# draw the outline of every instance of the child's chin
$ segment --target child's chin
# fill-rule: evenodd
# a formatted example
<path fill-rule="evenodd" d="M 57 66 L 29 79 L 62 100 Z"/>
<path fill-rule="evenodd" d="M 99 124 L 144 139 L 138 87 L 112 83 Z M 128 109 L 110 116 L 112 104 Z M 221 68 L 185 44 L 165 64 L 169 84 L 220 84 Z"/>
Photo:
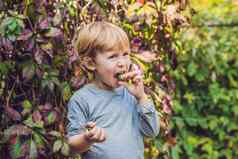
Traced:
<path fill-rule="evenodd" d="M 114 88 L 117 88 L 121 86 L 118 81 L 117 81 L 115 85 L 114 84 Z"/>

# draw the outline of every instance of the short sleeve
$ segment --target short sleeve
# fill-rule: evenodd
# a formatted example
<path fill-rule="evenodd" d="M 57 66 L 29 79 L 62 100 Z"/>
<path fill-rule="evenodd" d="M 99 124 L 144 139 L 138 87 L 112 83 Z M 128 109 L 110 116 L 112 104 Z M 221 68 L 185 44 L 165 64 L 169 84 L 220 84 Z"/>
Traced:
<path fill-rule="evenodd" d="M 73 97 L 75 98 L 71 98 L 68 104 L 68 109 L 67 118 L 69 122 L 67 126 L 67 135 L 68 137 L 79 134 L 85 130 L 85 127 L 84 127 L 87 122 L 88 118 L 87 104 L 82 98 L 78 97 L 77 98 Z"/>

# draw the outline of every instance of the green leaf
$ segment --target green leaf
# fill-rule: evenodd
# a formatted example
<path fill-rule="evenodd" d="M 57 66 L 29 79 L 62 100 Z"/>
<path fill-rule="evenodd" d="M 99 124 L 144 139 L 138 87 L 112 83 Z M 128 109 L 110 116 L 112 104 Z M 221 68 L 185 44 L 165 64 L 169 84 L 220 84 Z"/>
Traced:
<path fill-rule="evenodd" d="M 62 141 L 60 140 L 56 140 L 54 143 L 53 147 L 53 151 L 54 153 L 59 151 L 60 149 L 63 145 Z"/>
<path fill-rule="evenodd" d="M 42 147 L 43 149 L 44 145 L 44 140 L 42 136 L 35 132 L 33 134 L 33 138 L 37 146 L 38 147 Z"/>
<path fill-rule="evenodd" d="M 52 111 L 52 112 L 49 113 L 47 117 L 48 124 L 51 124 L 55 122 L 56 120 L 56 113 Z"/>
<path fill-rule="evenodd" d="M 69 146 L 68 144 L 64 142 L 63 145 L 62 149 L 61 147 L 61 152 L 63 155 L 68 156 L 69 154 L 69 149 L 70 151 Z"/>
<path fill-rule="evenodd" d="M 44 35 L 47 37 L 56 37 L 62 34 L 61 30 L 57 28 L 51 27 L 47 33 Z"/>
<path fill-rule="evenodd" d="M 64 101 L 68 101 L 72 94 L 70 85 L 68 83 L 64 83 L 63 86 L 63 99 Z"/>
<path fill-rule="evenodd" d="M 172 146 L 171 151 L 172 159 L 179 159 L 179 152 L 181 151 L 178 145 L 177 145 L 173 147 Z"/>
<path fill-rule="evenodd" d="M 24 124 L 30 127 L 33 127 L 34 125 L 32 118 L 32 116 L 30 116 L 25 120 L 23 122 Z"/>
<path fill-rule="evenodd" d="M 16 159 L 21 156 L 21 147 L 20 138 L 18 137 L 15 139 L 17 140 L 15 144 L 14 145 L 10 145 L 11 147 L 11 151 L 10 154 L 11 152 L 11 157 L 14 159 Z"/>
<path fill-rule="evenodd" d="M 56 137 L 60 138 L 61 136 L 60 132 L 56 131 L 52 130 L 54 131 L 50 131 L 49 134 Z"/>
<path fill-rule="evenodd" d="M 194 62 L 190 62 L 187 68 L 187 72 L 189 76 L 191 76 L 195 75 L 197 71 L 197 67 L 198 67 Z"/>
<path fill-rule="evenodd" d="M 30 140 L 30 156 L 29 154 L 30 159 L 33 159 L 37 158 L 37 150 L 36 145 L 34 141 L 35 140 Z"/>
<path fill-rule="evenodd" d="M 233 105 L 235 106 L 231 106 L 233 107 L 231 108 L 233 112 L 235 115 L 236 116 L 238 116 L 238 105 Z"/>
<path fill-rule="evenodd" d="M 0 75 L 6 75 L 10 72 L 9 71 L 13 69 L 15 65 L 13 62 L 9 61 L 3 61 L 5 62 L 1 61 L 0 64 Z"/>
<path fill-rule="evenodd" d="M 29 100 L 24 100 L 23 103 L 23 108 L 26 109 L 31 109 L 32 107 L 32 105 Z"/>

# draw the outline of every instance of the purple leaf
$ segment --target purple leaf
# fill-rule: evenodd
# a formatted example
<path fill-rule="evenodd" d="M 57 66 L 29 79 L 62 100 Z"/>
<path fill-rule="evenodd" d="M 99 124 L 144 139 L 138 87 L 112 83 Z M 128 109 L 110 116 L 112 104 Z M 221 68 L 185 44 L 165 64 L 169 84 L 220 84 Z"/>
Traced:
<path fill-rule="evenodd" d="M 37 46 L 34 56 L 34 58 L 38 64 L 42 64 L 43 58 L 44 58 L 43 53 L 43 51 L 38 47 Z"/>
<path fill-rule="evenodd" d="M 49 28 L 49 24 L 48 19 L 43 19 L 43 20 L 39 22 L 39 29 L 44 30 L 44 29 L 48 29 Z"/>
<path fill-rule="evenodd" d="M 16 125 L 11 126 L 4 130 L 4 134 L 3 139 L 5 141 L 13 142 L 14 144 L 15 140 L 10 141 L 12 137 L 13 139 L 15 135 L 16 136 L 22 136 L 20 135 L 26 136 L 30 135 L 32 132 L 32 130 L 25 126 L 20 124 Z"/>
<path fill-rule="evenodd" d="M 161 74 L 165 72 L 165 66 L 161 61 L 160 63 L 155 65 L 155 70 L 154 68 L 155 72 L 160 73 L 161 73 Z"/>
<path fill-rule="evenodd" d="M 178 65 L 176 52 L 175 49 L 170 49 L 169 52 L 169 57 L 171 61 L 171 65 L 173 69 L 176 69 L 177 65 Z"/>
<path fill-rule="evenodd" d="M 9 118 L 13 120 L 14 121 L 20 121 L 21 120 L 21 116 L 19 112 L 18 112 L 14 109 L 9 106 L 5 106 L 4 109 L 5 107 L 5 112 Z"/>
<path fill-rule="evenodd" d="M 52 43 L 49 42 L 45 44 L 41 44 L 40 46 L 42 50 L 46 53 L 52 58 L 53 56 L 53 49 L 52 51 L 53 47 Z"/>
<path fill-rule="evenodd" d="M 5 51 L 12 51 L 14 49 L 12 44 L 11 41 L 6 38 L 2 38 L 1 43 L 2 43 L 2 47 L 3 47 Z"/>
<path fill-rule="evenodd" d="M 27 157 L 29 153 L 29 147 L 28 142 L 26 142 L 22 144 L 21 147 L 21 157 L 26 158 L 27 158 Z"/>
<path fill-rule="evenodd" d="M 162 104 L 163 110 L 165 113 L 170 114 L 172 113 L 172 108 L 171 110 L 172 104 L 172 100 L 170 96 L 168 95 L 166 95 L 162 100 Z"/>
<path fill-rule="evenodd" d="M 53 27 L 51 27 L 48 32 L 44 34 L 46 37 L 57 37 L 62 35 L 62 33 L 60 29 Z"/>
<path fill-rule="evenodd" d="M 36 73 L 37 77 L 41 79 L 43 77 L 44 73 L 42 69 L 38 68 L 36 68 Z"/>
<path fill-rule="evenodd" d="M 76 49 L 73 47 L 72 47 L 68 49 L 69 62 L 68 62 L 70 66 L 74 61 L 76 61 L 77 60 L 79 56 L 78 55 Z"/>
<path fill-rule="evenodd" d="M 131 50 L 134 52 L 138 52 L 140 48 L 140 47 L 142 44 L 142 42 L 140 38 L 133 38 L 133 40 L 131 42 Z"/>
<path fill-rule="evenodd" d="M 25 41 L 29 39 L 33 34 L 33 32 L 31 30 L 27 29 L 25 29 L 17 39 L 17 40 L 21 40 Z"/>
<path fill-rule="evenodd" d="M 77 88 L 80 88 L 84 83 L 85 85 L 86 79 L 86 78 L 87 77 L 83 76 L 80 78 L 76 77 L 72 77 L 70 81 L 73 88 L 79 89 Z"/>
<path fill-rule="evenodd" d="M 46 113 L 52 110 L 53 108 L 52 104 L 48 103 L 43 104 L 45 105 L 40 105 L 39 108 L 40 112 L 45 113 Z"/>
<path fill-rule="evenodd" d="M 40 122 L 42 119 L 42 117 L 39 111 L 37 110 L 38 111 L 34 111 L 32 115 L 32 118 L 34 122 Z"/>

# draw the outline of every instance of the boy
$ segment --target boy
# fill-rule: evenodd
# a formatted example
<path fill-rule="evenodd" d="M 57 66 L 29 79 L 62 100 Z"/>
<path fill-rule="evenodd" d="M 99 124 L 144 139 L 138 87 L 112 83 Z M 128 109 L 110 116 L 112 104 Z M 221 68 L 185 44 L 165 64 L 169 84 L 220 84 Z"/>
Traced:
<path fill-rule="evenodd" d="M 81 154 L 83 159 L 144 159 L 144 151 L 143 136 L 154 137 L 159 133 L 159 122 L 157 113 L 154 106 L 153 102 L 148 99 L 144 91 L 142 76 L 135 70 L 128 71 L 131 64 L 130 53 L 129 40 L 125 32 L 120 28 L 108 22 L 95 22 L 85 26 L 78 34 L 75 44 L 77 51 L 82 58 L 86 67 L 94 73 L 95 80 L 91 83 L 87 84 L 76 92 L 71 98 L 68 104 L 68 143 L 74 150 Z M 117 75 L 122 73 L 122 80 L 118 79 Z M 131 79 L 132 83 L 127 83 L 125 79 Z"/>

